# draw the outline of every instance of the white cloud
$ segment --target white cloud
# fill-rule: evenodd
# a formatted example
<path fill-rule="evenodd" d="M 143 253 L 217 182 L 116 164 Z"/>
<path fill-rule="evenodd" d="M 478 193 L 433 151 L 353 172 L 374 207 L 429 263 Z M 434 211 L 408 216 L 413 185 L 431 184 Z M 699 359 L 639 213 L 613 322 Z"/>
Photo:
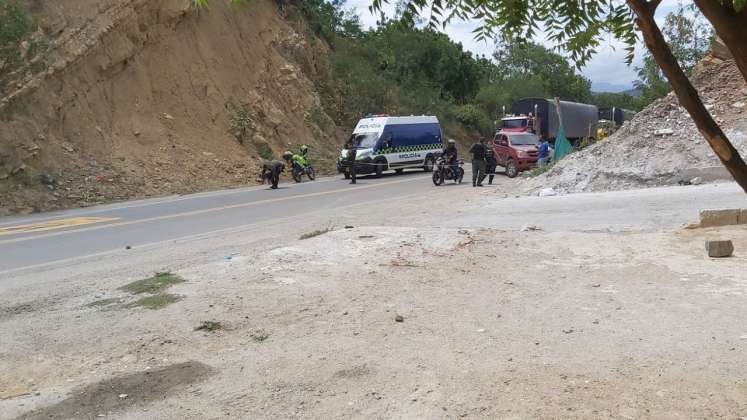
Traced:
<path fill-rule="evenodd" d="M 636 77 L 634 67 L 640 64 L 644 47 L 641 42 L 637 47 L 637 53 L 633 65 L 629 66 L 625 63 L 626 53 L 622 44 L 618 42 L 611 41 L 600 49 L 599 53 L 594 56 L 580 72 L 594 82 L 631 86 Z M 451 39 L 462 44 L 465 49 L 477 55 L 491 56 L 494 49 L 493 44 L 475 41 L 472 31 L 477 27 L 477 23 L 471 22 L 460 21 L 449 24 L 444 31 Z M 373 16 L 368 9 L 372 0 L 347 0 L 347 7 L 354 9 L 359 15 L 364 26 L 368 28 L 375 26 L 377 21 L 377 16 Z M 663 0 L 657 12 L 657 20 L 661 24 L 665 15 L 675 10 L 680 2 L 679 0 Z M 393 4 L 389 3 L 384 6 L 385 13 L 389 16 L 393 15 L 395 8 Z M 536 40 L 550 47 L 553 46 L 543 39 Z"/>

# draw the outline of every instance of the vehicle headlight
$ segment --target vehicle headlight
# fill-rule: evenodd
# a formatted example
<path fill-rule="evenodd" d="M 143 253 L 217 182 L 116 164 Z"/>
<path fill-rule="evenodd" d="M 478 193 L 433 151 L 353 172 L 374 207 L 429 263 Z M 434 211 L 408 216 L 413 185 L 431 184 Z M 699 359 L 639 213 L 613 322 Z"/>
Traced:
<path fill-rule="evenodd" d="M 523 151 L 519 151 L 518 153 L 518 157 L 521 158 L 525 158 L 529 156 L 528 152 Z"/>

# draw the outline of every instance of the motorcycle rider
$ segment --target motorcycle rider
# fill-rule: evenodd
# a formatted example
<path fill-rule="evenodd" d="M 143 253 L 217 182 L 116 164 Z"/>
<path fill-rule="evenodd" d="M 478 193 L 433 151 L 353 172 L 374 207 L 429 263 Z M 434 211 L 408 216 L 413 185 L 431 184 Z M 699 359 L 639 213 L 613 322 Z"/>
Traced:
<path fill-rule="evenodd" d="M 294 154 L 290 151 L 286 151 L 283 155 L 283 159 L 291 165 L 295 164 L 299 165 L 300 169 L 305 169 L 306 167 L 304 159 L 300 155 L 296 154 Z"/>
<path fill-rule="evenodd" d="M 447 167 L 452 167 L 452 176 L 457 176 L 458 172 L 458 152 L 456 147 L 456 143 L 454 139 L 449 139 L 447 143 L 447 147 L 443 150 L 442 155 L 445 159 L 445 163 Z"/>
<path fill-rule="evenodd" d="M 301 159 L 303 163 L 302 166 L 303 167 L 309 166 L 308 153 L 309 148 L 306 144 L 302 144 L 299 149 L 299 153 L 298 155 Z"/>
<path fill-rule="evenodd" d="M 271 185 L 271 189 L 277 189 L 278 187 L 280 173 L 285 171 L 285 165 L 281 162 L 275 159 L 274 159 L 267 161 L 268 160 L 263 161 L 262 171 L 260 176 L 263 183 L 267 180 Z"/>

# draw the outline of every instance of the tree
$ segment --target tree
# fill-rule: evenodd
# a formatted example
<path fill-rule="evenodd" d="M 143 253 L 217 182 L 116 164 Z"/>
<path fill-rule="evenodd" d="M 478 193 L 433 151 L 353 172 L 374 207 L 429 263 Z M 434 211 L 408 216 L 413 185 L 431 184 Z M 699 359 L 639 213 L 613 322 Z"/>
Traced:
<path fill-rule="evenodd" d="M 559 97 L 565 100 L 581 102 L 588 102 L 591 97 L 591 81 L 577 74 L 572 66 L 570 66 L 565 58 L 536 43 L 523 41 L 510 40 L 499 43 L 494 56 L 499 73 L 505 79 L 525 79 L 536 77 L 542 82 L 547 97 Z"/>
<path fill-rule="evenodd" d="M 694 4 L 687 6 L 680 4 L 677 11 L 668 14 L 662 27 L 662 32 L 673 54 L 685 72 L 689 76 L 696 65 L 705 55 L 709 47 L 710 42 L 713 36 L 713 29 L 703 21 L 703 17 L 697 10 Z M 636 68 L 639 80 L 635 82 L 635 87 L 641 91 L 643 103 L 649 103 L 666 95 L 671 91 L 671 86 L 651 53 L 647 52 L 644 57 L 642 66 Z"/>
<path fill-rule="evenodd" d="M 641 108 L 641 100 L 627 93 L 622 92 L 620 93 L 603 92 L 601 93 L 595 93 L 592 98 L 591 103 L 601 108 L 612 108 L 614 107 L 627 109 L 635 111 L 639 111 Z"/>
<path fill-rule="evenodd" d="M 642 33 L 645 45 L 669 81 L 681 104 L 689 113 L 702 135 L 740 186 L 747 192 L 747 165 L 703 104 L 699 96 L 673 52 L 654 17 L 662 0 L 411 0 L 405 14 L 430 16 L 429 24 L 436 27 L 453 19 L 475 20 L 482 23 L 476 33 L 476 39 L 490 39 L 497 34 L 509 39 L 531 39 L 542 29 L 549 40 L 568 53 L 579 66 L 584 64 L 611 35 L 625 44 L 629 63 L 632 59 L 638 37 L 636 29 Z M 694 0 L 695 4 L 733 55 L 737 66 L 747 82 L 747 0 Z M 389 0 L 372 0 L 371 11 L 381 11 L 382 3 Z"/>

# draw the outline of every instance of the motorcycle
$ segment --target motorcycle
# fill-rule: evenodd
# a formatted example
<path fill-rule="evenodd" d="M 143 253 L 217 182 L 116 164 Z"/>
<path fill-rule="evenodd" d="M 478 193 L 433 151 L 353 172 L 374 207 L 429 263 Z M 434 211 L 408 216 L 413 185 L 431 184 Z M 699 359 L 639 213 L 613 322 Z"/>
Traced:
<path fill-rule="evenodd" d="M 456 170 L 453 165 L 447 165 L 445 157 L 441 156 L 436 161 L 435 167 L 432 178 L 434 185 L 439 186 L 444 183 L 445 180 L 453 180 L 456 184 L 461 184 L 465 172 L 462 167 L 464 163 L 462 160 L 457 161 L 457 165 Z"/>
<path fill-rule="evenodd" d="M 316 175 L 313 166 L 309 165 L 303 167 L 297 162 L 293 162 L 291 174 L 295 182 L 300 183 L 302 180 L 302 178 L 305 174 L 311 181 L 315 180 Z"/>

